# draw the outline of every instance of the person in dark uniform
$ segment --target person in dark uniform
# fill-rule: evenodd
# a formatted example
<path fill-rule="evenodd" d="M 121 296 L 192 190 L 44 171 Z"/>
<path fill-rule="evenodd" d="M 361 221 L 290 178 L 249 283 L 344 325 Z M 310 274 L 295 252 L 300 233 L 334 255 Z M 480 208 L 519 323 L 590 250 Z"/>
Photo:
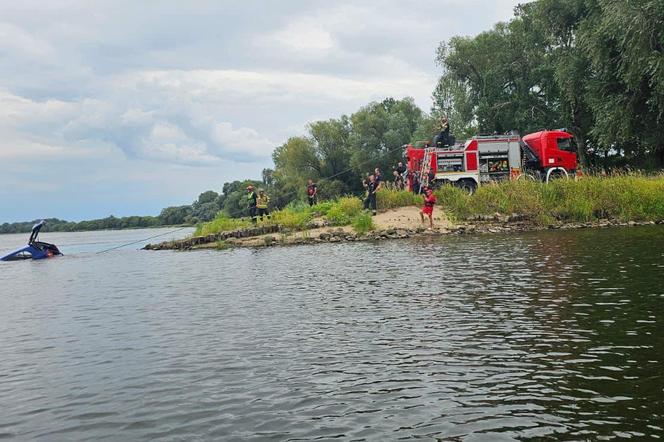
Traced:
<path fill-rule="evenodd" d="M 439 126 L 439 132 L 434 138 L 434 143 L 433 143 L 435 147 L 443 147 L 449 145 L 449 133 L 450 131 L 448 118 L 444 116 L 441 119 Z"/>
<path fill-rule="evenodd" d="M 411 191 L 416 194 L 420 194 L 420 181 L 419 172 L 415 171 L 412 171 L 411 174 L 412 174 L 411 181 Z"/>
<path fill-rule="evenodd" d="M 396 171 L 398 170 L 394 170 L 393 173 L 394 180 L 393 184 L 395 189 L 398 190 L 403 190 L 404 188 L 404 183 L 402 175 L 401 175 Z"/>
<path fill-rule="evenodd" d="M 308 201 L 310 206 L 314 206 L 317 202 L 317 186 L 313 181 L 312 179 L 308 179 L 307 189 L 307 193 Z"/>
<path fill-rule="evenodd" d="M 379 168 L 375 168 L 374 175 L 377 186 L 376 190 L 379 190 L 381 187 L 383 179 L 382 176 L 381 172 Z"/>
<path fill-rule="evenodd" d="M 248 195 L 247 193 L 248 210 L 252 223 L 256 224 L 257 220 L 256 218 L 257 212 L 257 195 L 254 189 L 253 185 L 249 185 L 247 188 Z"/>
<path fill-rule="evenodd" d="M 364 210 L 371 210 L 373 215 L 375 216 L 377 212 L 377 208 L 376 193 L 380 186 L 380 183 L 377 182 L 373 174 L 369 176 L 368 181 L 364 182 L 364 186 L 367 191 L 367 196 L 364 201 Z"/>

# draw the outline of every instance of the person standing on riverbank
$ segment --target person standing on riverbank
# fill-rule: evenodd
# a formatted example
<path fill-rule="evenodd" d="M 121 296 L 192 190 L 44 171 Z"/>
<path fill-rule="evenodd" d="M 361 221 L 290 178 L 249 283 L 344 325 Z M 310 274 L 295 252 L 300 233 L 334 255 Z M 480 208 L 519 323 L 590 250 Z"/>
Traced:
<path fill-rule="evenodd" d="M 248 195 L 247 193 L 248 209 L 249 215 L 251 219 L 251 222 L 255 224 L 257 222 L 256 218 L 257 210 L 257 195 L 252 184 L 247 187 Z"/>
<path fill-rule="evenodd" d="M 317 186 L 313 181 L 312 179 L 308 179 L 307 189 L 307 193 L 308 201 L 310 206 L 314 206 L 317 202 Z"/>
<path fill-rule="evenodd" d="M 258 195 L 256 199 L 257 216 L 259 216 L 262 222 L 265 216 L 269 219 L 269 209 L 268 211 L 269 198 L 263 189 L 259 189 Z"/>
<path fill-rule="evenodd" d="M 393 184 L 395 190 L 403 190 L 404 188 L 404 183 L 403 178 L 396 170 L 393 171 L 394 180 Z"/>
<path fill-rule="evenodd" d="M 424 215 L 428 216 L 429 219 L 430 229 L 433 229 L 433 208 L 436 202 L 436 198 L 431 188 L 427 188 L 425 192 L 424 206 L 420 214 L 421 218 L 421 222 L 423 223 L 425 222 Z"/>
<path fill-rule="evenodd" d="M 419 194 L 420 192 L 420 183 L 419 172 L 415 171 L 411 172 L 410 182 L 410 186 L 411 186 L 410 190 L 415 194 Z"/>
<path fill-rule="evenodd" d="M 371 173 L 368 180 L 364 182 L 364 186 L 367 191 L 367 195 L 364 201 L 364 210 L 371 210 L 373 215 L 375 216 L 377 212 L 377 207 L 376 194 L 381 184 L 377 182 L 375 176 Z"/>
<path fill-rule="evenodd" d="M 382 175 L 379 168 L 375 168 L 374 174 L 376 185 L 377 183 L 376 190 L 376 191 L 380 190 L 380 187 L 381 189 L 383 178 L 382 180 Z"/>

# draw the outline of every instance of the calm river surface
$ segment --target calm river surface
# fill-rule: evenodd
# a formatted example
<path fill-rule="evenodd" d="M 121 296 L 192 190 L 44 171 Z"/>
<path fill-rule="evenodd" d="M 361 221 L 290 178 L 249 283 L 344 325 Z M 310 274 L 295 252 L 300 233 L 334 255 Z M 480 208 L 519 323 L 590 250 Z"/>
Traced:
<path fill-rule="evenodd" d="M 664 227 L 549 232 L 279 248 L 196 252 L 144 252 L 131 247 L 102 254 L 94 252 L 161 232 L 147 231 L 43 234 L 43 240 L 58 244 L 67 256 L 39 262 L 0 263 L 0 437 L 28 440 L 285 440 L 390 440 L 414 438 L 429 440 L 500 441 L 529 439 L 598 440 L 617 438 L 655 439 L 664 435 Z M 0 236 L 0 252 L 23 244 L 28 235 Z"/>

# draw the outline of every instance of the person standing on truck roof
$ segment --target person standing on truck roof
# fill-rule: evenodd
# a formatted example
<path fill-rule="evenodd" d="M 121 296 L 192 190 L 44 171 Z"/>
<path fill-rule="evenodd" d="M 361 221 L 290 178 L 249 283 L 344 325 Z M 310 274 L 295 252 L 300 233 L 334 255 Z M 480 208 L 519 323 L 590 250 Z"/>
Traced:
<path fill-rule="evenodd" d="M 443 116 L 440 121 L 439 126 L 439 132 L 434 138 L 434 147 L 443 147 L 449 145 L 449 134 L 450 130 L 449 125 L 449 121 L 447 117 Z"/>
<path fill-rule="evenodd" d="M 269 198 L 263 189 L 259 189 L 258 195 L 256 201 L 257 215 L 260 216 L 262 222 L 265 215 L 269 220 L 269 212 L 268 210 Z"/>
<path fill-rule="evenodd" d="M 367 195 L 364 201 L 364 210 L 372 210 L 372 215 L 375 216 L 377 212 L 377 208 L 376 193 L 380 187 L 380 183 L 376 182 L 375 175 L 371 174 L 368 180 L 364 182 L 364 186 L 367 191 Z"/>
<path fill-rule="evenodd" d="M 433 208 L 436 202 L 436 198 L 431 188 L 427 188 L 425 192 L 424 205 L 423 209 L 420 213 L 421 218 L 421 222 L 423 223 L 425 222 L 424 215 L 428 216 L 430 225 L 429 229 L 433 229 Z"/>
<path fill-rule="evenodd" d="M 257 222 L 256 218 L 257 208 L 257 195 L 252 184 L 247 187 L 248 195 L 247 193 L 248 209 L 249 215 L 251 219 L 251 222 L 255 224 Z"/>
<path fill-rule="evenodd" d="M 307 190 L 307 195 L 308 201 L 310 206 L 314 206 L 317 202 L 317 185 L 313 182 L 312 178 L 308 179 Z"/>

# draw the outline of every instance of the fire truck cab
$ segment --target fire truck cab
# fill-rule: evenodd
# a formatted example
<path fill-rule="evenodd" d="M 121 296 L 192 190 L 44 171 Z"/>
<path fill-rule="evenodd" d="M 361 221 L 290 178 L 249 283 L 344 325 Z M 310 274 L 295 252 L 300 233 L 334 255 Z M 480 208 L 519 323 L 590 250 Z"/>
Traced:
<path fill-rule="evenodd" d="M 541 131 L 521 138 L 517 135 L 477 136 L 463 143 L 448 147 L 425 147 L 417 148 L 407 144 L 405 153 L 409 172 L 420 173 L 423 178 L 421 182 L 431 185 L 452 184 L 472 192 L 482 183 L 511 179 L 518 179 L 524 177 L 546 181 L 555 177 L 565 177 L 576 174 L 577 161 L 572 135 L 563 131 Z M 409 187 L 413 186 L 409 179 Z"/>

